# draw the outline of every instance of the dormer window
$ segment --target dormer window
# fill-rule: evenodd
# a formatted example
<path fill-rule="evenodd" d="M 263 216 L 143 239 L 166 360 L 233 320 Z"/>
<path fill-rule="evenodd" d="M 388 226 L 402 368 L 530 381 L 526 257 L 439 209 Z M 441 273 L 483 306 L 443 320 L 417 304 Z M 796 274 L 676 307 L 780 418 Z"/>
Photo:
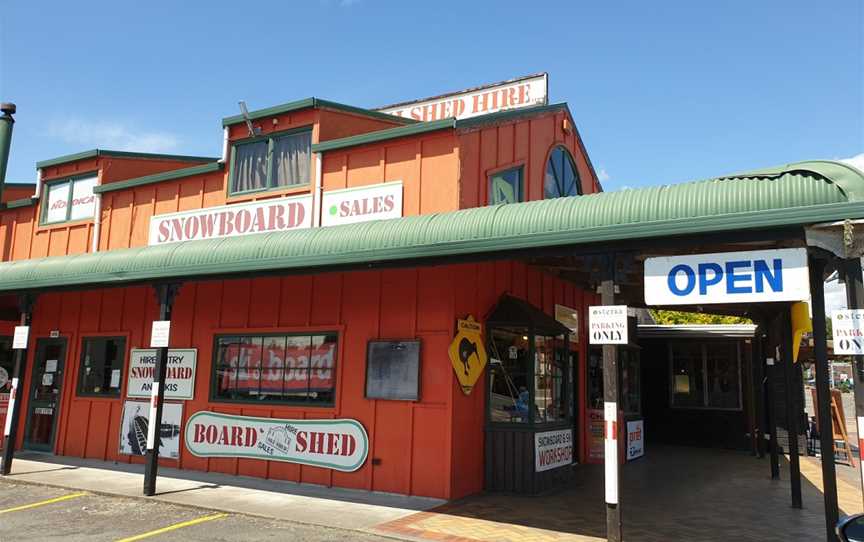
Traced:
<path fill-rule="evenodd" d="M 568 149 L 558 144 L 551 152 L 547 164 L 544 183 L 544 195 L 546 199 L 581 195 L 581 183 L 575 163 Z"/>
<path fill-rule="evenodd" d="M 45 189 L 46 195 L 43 201 L 42 224 L 52 224 L 70 221 L 89 219 L 94 217 L 96 208 L 93 190 L 99 178 L 94 174 L 85 176 L 75 177 L 47 183 Z"/>
<path fill-rule="evenodd" d="M 268 190 L 275 190 L 310 184 L 312 132 L 308 129 L 256 138 L 234 144 L 232 159 L 230 191 L 231 195 Z"/>

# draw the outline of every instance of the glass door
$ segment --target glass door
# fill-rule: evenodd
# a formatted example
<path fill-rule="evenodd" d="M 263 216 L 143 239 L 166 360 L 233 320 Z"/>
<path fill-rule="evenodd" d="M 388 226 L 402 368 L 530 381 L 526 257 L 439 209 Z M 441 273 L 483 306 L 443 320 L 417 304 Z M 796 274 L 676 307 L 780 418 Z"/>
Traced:
<path fill-rule="evenodd" d="M 66 338 L 48 339 L 37 339 L 30 393 L 24 442 L 24 448 L 43 451 L 52 451 L 54 442 L 60 401 L 66 350 Z"/>

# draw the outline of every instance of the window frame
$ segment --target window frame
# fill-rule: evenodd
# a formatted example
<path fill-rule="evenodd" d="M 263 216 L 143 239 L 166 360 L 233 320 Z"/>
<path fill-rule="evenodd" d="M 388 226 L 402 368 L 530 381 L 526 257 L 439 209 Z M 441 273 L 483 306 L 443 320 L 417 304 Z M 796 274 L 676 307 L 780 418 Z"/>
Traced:
<path fill-rule="evenodd" d="M 497 205 L 502 205 L 507 203 L 505 202 L 492 203 L 491 199 L 492 193 L 492 177 L 507 173 L 514 170 L 518 171 L 519 175 L 519 198 L 516 203 L 526 202 L 527 200 L 525 177 L 525 162 L 516 163 L 486 171 L 486 206 Z"/>
<path fill-rule="evenodd" d="M 117 335 L 109 334 L 103 335 L 97 334 L 93 335 L 82 336 L 79 344 L 77 378 L 75 384 L 75 393 L 76 397 L 106 399 L 111 400 L 123 398 L 125 394 L 125 383 L 127 367 L 127 345 L 129 337 L 123 334 Z M 122 342 L 121 348 L 117 349 L 120 353 L 120 385 L 117 389 L 117 393 L 87 392 L 82 390 L 82 374 L 85 368 L 83 356 L 85 352 L 84 343 L 89 340 L 113 340 Z"/>
<path fill-rule="evenodd" d="M 258 332 L 249 330 L 221 330 L 213 334 L 212 345 L 210 383 L 208 397 L 210 402 L 234 404 L 284 406 L 282 405 L 316 408 L 334 408 L 338 403 L 339 384 L 341 363 L 340 358 L 342 351 L 342 329 L 325 329 L 276 331 L 270 330 Z M 337 338 L 335 342 L 336 352 L 334 358 L 332 400 L 325 402 L 321 401 L 317 402 L 297 400 L 270 400 L 264 401 L 253 399 L 233 399 L 218 397 L 217 393 L 219 373 L 218 357 L 219 353 L 219 339 L 227 337 L 248 338 L 289 337 L 306 336 L 311 337 L 317 335 L 333 335 Z M 312 369 L 310 360 L 310 375 Z"/>
<path fill-rule="evenodd" d="M 669 408 L 677 410 L 706 410 L 736 412 L 734 411 L 743 411 L 744 405 L 742 374 L 742 354 L 740 341 L 714 341 L 700 343 L 703 394 L 701 406 L 688 405 L 675 405 L 674 379 L 675 375 L 673 345 L 669 344 L 668 351 Z M 738 407 L 718 407 L 709 405 L 708 380 L 708 348 L 718 345 L 726 346 L 730 342 L 734 342 L 735 354 L 733 360 L 736 364 L 737 370 L 737 387 Z"/>
<path fill-rule="evenodd" d="M 98 171 L 92 171 L 43 181 L 41 201 L 41 209 L 39 223 L 39 227 L 52 227 L 64 224 L 91 221 L 95 219 L 95 214 L 100 211 L 94 206 L 94 216 L 71 219 L 72 203 L 74 192 L 74 184 L 79 181 L 96 177 L 96 186 L 100 185 Z M 48 222 L 47 217 L 49 209 L 49 196 L 51 187 L 65 183 L 69 183 L 69 192 L 67 197 L 66 218 L 63 220 Z M 96 198 L 96 193 L 92 195 Z"/>
<path fill-rule="evenodd" d="M 578 165 L 574 156 L 570 149 L 562 142 L 557 142 L 551 146 L 547 154 L 542 173 L 542 191 L 544 200 L 549 199 L 555 199 L 563 197 L 574 197 L 584 195 L 582 187 L 581 176 L 578 169 Z M 573 167 L 574 175 L 574 185 L 576 189 L 576 193 L 572 195 L 560 195 L 550 198 L 546 197 L 546 177 L 548 168 L 554 152 L 559 148 L 563 150 Z"/>
<path fill-rule="evenodd" d="M 252 194 L 289 190 L 294 190 L 299 188 L 311 186 L 313 170 L 312 152 L 310 150 L 310 178 L 304 182 L 285 186 L 273 186 L 273 160 L 274 140 L 280 138 L 308 132 L 310 137 L 310 145 L 312 144 L 313 128 L 312 124 L 304 126 L 236 140 L 231 143 L 231 152 L 229 172 L 227 186 L 227 194 L 229 198 L 236 197 L 241 197 Z M 261 142 L 265 140 L 267 144 L 266 175 L 266 186 L 262 188 L 246 190 L 234 190 L 234 183 L 236 171 L 236 149 L 241 146 Z"/>

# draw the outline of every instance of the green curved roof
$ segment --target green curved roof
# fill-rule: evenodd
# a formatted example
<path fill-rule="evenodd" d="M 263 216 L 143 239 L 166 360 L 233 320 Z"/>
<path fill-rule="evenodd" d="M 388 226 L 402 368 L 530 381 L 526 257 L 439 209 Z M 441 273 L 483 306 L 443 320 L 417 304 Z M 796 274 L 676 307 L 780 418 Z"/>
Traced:
<path fill-rule="evenodd" d="M 815 161 L 695 182 L 574 197 L 486 207 L 350 225 L 195 241 L 87 254 L 0 263 L 0 292 L 200 277 L 284 270 L 308 270 L 332 267 L 361 267 L 375 263 L 568 245 L 800 225 L 851 218 L 864 218 L 864 173 L 839 162 Z"/>

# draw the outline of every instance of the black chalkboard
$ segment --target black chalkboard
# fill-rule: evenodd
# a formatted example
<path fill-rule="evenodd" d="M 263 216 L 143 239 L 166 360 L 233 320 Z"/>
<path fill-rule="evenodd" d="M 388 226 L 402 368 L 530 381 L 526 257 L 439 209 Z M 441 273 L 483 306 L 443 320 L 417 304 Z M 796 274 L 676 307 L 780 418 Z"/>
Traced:
<path fill-rule="evenodd" d="M 420 395 L 420 340 L 410 340 L 402 341 L 394 340 L 374 340 L 368 342 L 367 355 L 366 388 L 365 396 L 370 399 L 402 400 L 417 401 Z"/>

